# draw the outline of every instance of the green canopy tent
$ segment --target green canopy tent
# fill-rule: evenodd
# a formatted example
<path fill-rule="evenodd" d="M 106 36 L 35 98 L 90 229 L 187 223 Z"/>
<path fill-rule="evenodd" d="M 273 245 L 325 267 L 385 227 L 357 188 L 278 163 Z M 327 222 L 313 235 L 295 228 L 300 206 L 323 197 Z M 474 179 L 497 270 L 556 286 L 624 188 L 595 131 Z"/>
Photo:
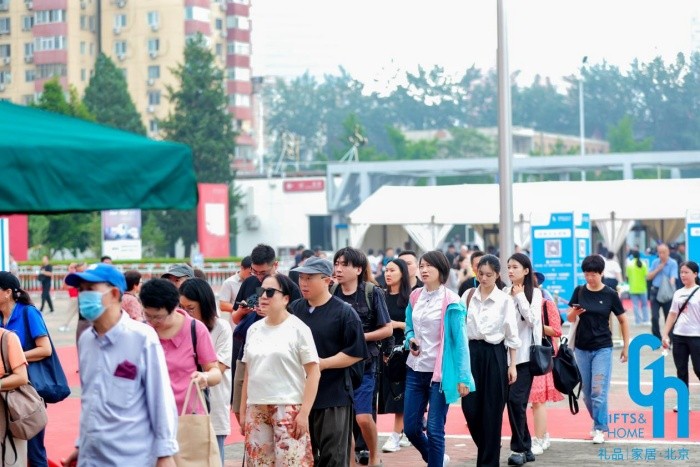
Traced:
<path fill-rule="evenodd" d="M 47 213 L 76 212 L 117 209 L 193 209 L 197 203 L 197 187 L 190 147 L 179 143 L 156 141 L 145 137 L 77 119 L 33 108 L 0 102 L 0 213 Z"/>

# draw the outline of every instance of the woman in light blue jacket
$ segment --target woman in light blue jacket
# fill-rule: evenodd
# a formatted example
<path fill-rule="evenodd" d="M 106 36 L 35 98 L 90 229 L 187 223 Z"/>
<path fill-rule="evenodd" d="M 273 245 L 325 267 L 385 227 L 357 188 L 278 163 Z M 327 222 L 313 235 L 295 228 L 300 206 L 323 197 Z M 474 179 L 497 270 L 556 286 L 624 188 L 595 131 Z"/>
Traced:
<path fill-rule="evenodd" d="M 445 423 L 449 404 L 455 402 L 475 389 L 471 371 L 466 329 L 466 309 L 456 294 L 445 287 L 450 271 L 450 266 L 443 252 L 435 250 L 421 256 L 419 269 L 424 286 L 412 292 L 406 311 L 405 343 L 411 352 L 407 360 L 406 388 L 404 398 L 404 432 L 413 445 L 417 448 L 429 467 L 440 467 L 449 463 L 449 457 L 445 452 Z M 422 429 L 422 417 L 429 405 L 427 437 Z"/>

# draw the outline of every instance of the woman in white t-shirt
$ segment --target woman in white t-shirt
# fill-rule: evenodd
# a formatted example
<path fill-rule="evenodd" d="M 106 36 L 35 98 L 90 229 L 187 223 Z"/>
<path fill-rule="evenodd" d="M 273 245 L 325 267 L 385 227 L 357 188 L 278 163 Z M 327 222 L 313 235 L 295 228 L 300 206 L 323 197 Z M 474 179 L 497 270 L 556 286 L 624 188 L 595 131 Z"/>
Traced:
<path fill-rule="evenodd" d="M 700 380 L 700 289 L 699 268 L 697 262 L 687 261 L 680 265 L 680 278 L 684 287 L 678 290 L 674 294 L 668 318 L 662 336 L 663 348 L 668 348 L 670 344 L 669 335 L 673 329 L 673 346 L 672 350 L 674 362 L 677 370 L 677 375 L 687 386 L 689 382 L 689 367 L 688 363 L 689 357 L 692 362 L 695 374 Z"/>
<path fill-rule="evenodd" d="M 243 361 L 246 365 L 246 369 L 241 400 L 240 417 L 243 422 L 242 432 L 245 436 L 246 458 L 249 466 L 266 465 L 278 465 L 313 466 L 314 462 L 310 438 L 308 417 L 316 396 L 320 378 L 319 359 L 311 331 L 307 325 L 288 311 L 294 284 L 287 276 L 278 273 L 266 277 L 257 291 L 260 309 L 265 318 L 253 324 L 248 331 Z"/>
<path fill-rule="evenodd" d="M 210 334 L 216 355 L 217 363 L 222 375 L 221 383 L 209 388 L 209 395 L 211 423 L 218 442 L 222 466 L 224 462 L 224 440 L 230 434 L 231 428 L 230 421 L 232 381 L 232 374 L 230 366 L 232 359 L 232 347 L 233 337 L 231 327 L 227 321 L 217 316 L 216 300 L 212 289 L 206 280 L 199 278 L 185 280 L 180 287 L 180 305 L 189 315 L 205 324 Z"/>

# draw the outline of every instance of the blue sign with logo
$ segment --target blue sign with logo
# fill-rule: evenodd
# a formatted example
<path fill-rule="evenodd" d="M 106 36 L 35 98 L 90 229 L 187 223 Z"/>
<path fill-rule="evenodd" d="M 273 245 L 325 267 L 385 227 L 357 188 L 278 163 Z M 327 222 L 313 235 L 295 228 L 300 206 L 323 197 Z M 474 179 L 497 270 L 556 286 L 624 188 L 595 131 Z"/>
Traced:
<path fill-rule="evenodd" d="M 688 210 L 686 220 L 686 251 L 687 259 L 697 262 L 700 262 L 700 210 Z"/>
<path fill-rule="evenodd" d="M 543 273 L 546 279 L 545 286 L 550 293 L 559 297 L 559 308 L 565 308 L 576 286 L 584 281 L 580 266 L 583 259 L 590 254 L 591 243 L 590 226 L 590 218 L 588 214 L 569 212 L 571 213 L 554 213 L 544 216 L 533 215 L 531 221 L 532 258 L 534 270 Z"/>

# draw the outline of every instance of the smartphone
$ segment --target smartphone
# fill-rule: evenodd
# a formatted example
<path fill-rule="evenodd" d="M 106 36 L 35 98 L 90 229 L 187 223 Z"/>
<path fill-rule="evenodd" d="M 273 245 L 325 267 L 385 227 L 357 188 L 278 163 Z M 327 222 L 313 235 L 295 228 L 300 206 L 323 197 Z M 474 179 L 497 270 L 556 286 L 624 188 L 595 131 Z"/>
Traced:
<path fill-rule="evenodd" d="M 583 308 L 579 305 L 581 304 L 577 304 L 578 303 L 570 305 L 573 307 L 571 308 Z"/>
<path fill-rule="evenodd" d="M 410 343 L 410 349 L 417 352 L 418 351 L 420 350 L 420 346 L 414 341 Z"/>
<path fill-rule="evenodd" d="M 247 301 L 243 300 L 239 302 L 236 302 L 236 306 L 237 305 L 240 307 L 248 307 Z"/>

